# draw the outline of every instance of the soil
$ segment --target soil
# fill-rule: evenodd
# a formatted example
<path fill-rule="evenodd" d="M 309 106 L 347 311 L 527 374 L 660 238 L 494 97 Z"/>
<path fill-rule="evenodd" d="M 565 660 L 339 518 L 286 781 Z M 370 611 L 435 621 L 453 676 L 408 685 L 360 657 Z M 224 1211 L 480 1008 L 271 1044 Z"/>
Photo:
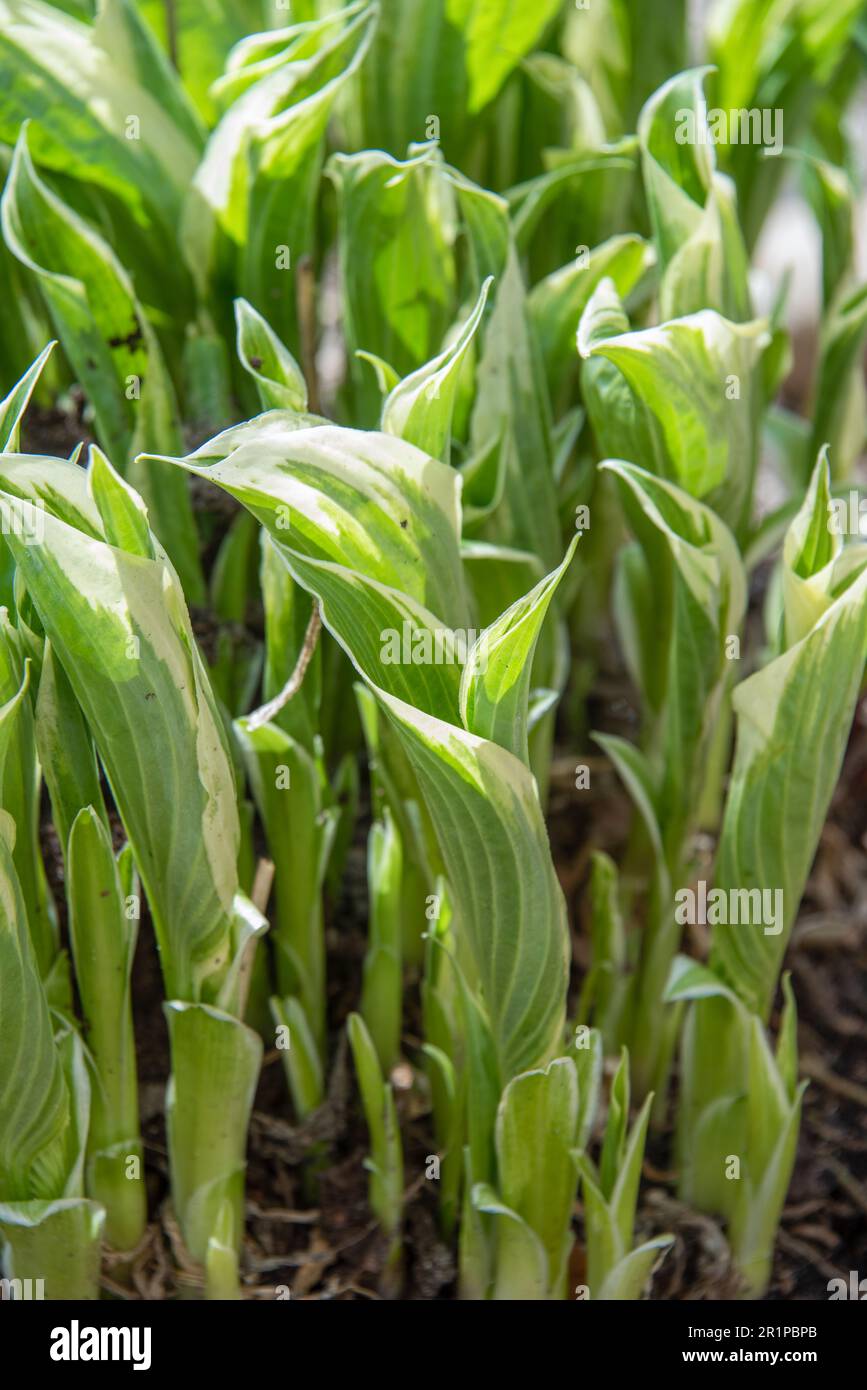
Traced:
<path fill-rule="evenodd" d="M 801 1073 L 809 1078 L 796 1165 L 777 1243 L 770 1299 L 827 1299 L 827 1281 L 865 1268 L 867 1234 L 867 698 L 858 709 L 844 765 L 787 954 L 798 1000 Z M 345 1043 L 345 1019 L 357 1002 L 366 935 L 365 839 L 367 824 L 363 814 L 339 901 L 326 903 L 331 1071 L 327 1103 L 301 1128 L 293 1125 L 278 1052 L 266 1055 L 250 1128 L 246 1233 L 241 1259 L 245 1298 L 380 1299 L 385 1250 L 367 1203 L 367 1136 Z M 169 1066 L 161 977 L 150 922 L 144 915 L 134 964 L 133 995 L 150 1214 L 149 1230 L 133 1261 L 131 1284 L 121 1279 L 109 1258 L 104 1269 L 105 1292 L 126 1298 L 168 1299 L 200 1281 L 185 1256 L 169 1201 L 163 1101 Z M 630 809 L 605 759 L 563 746 L 555 751 L 549 810 L 552 849 L 569 908 L 573 947 L 573 1006 L 587 960 L 588 938 L 582 903 L 591 849 L 621 850 L 628 832 Z M 649 1297 L 657 1299 L 716 1299 L 734 1296 L 737 1287 L 719 1225 L 677 1203 L 670 1130 L 662 1129 L 648 1143 L 637 1235 L 673 1230 L 677 1240 L 654 1277 Z M 393 1077 L 405 1143 L 406 1205 L 404 1298 L 429 1300 L 456 1297 L 455 1244 L 439 1237 L 434 1184 L 424 1179 L 425 1161 L 432 1148 L 427 1100 L 420 1078 L 407 1064 Z M 617 670 L 602 673 L 591 696 L 591 726 L 635 735 L 638 713 L 626 681 Z M 24 447 L 65 454 L 81 436 L 80 423 L 55 412 L 43 412 L 25 433 Z M 64 869 L 45 801 L 43 845 L 49 880 L 62 916 Z M 418 989 L 410 981 L 403 1054 L 410 1063 L 419 1055 Z M 576 1202 L 573 1283 L 582 1283 L 582 1214 Z M 575 792 L 575 763 L 590 763 L 592 790 Z M 232 515 L 211 511 L 213 534 L 224 531 Z M 313 1148 L 323 1155 L 313 1176 L 309 1155 Z M 704 943 L 696 937 L 689 946 L 700 957 Z M 210 498 L 196 498 L 197 510 L 208 508 Z"/>

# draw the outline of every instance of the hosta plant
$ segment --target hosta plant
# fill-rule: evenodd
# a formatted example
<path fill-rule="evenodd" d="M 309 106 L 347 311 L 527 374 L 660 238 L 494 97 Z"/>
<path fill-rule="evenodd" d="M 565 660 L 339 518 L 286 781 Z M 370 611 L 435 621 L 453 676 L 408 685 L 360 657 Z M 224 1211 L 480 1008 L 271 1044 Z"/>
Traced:
<path fill-rule="evenodd" d="M 257 1221 L 306 1232 L 277 1209 L 288 1203 L 328 1215 L 332 1168 L 356 1164 L 376 1235 L 359 1258 L 388 1298 L 416 1290 L 419 1203 L 451 1255 L 432 1262 L 462 1299 L 624 1301 L 655 1291 L 678 1231 L 646 1196 L 667 1164 L 682 1204 L 720 1225 L 742 1293 L 764 1295 L 797 1151 L 803 1091 L 790 946 L 862 693 L 867 642 L 867 581 L 857 475 L 867 436 L 863 371 L 867 302 L 858 262 L 859 162 L 847 118 L 864 66 L 861 0 L 715 0 L 697 25 L 683 0 L 587 5 L 476 0 L 218 0 L 206 7 L 142 0 L 0 0 L 0 881 L 0 1260 L 8 1278 L 45 1278 L 48 1297 L 98 1297 L 102 1246 L 106 1287 L 130 1292 L 151 1258 L 183 1294 L 233 1300 L 276 1268 Z M 781 194 L 801 197 L 821 236 L 811 352 L 792 331 L 791 287 L 777 252 Z M 158 954 L 169 1055 L 162 1101 L 138 1111 L 155 1010 L 146 965 Z M 316 1229 L 292 1293 L 331 1269 Z M 258 1190 L 244 1198 L 249 1141 Z"/>

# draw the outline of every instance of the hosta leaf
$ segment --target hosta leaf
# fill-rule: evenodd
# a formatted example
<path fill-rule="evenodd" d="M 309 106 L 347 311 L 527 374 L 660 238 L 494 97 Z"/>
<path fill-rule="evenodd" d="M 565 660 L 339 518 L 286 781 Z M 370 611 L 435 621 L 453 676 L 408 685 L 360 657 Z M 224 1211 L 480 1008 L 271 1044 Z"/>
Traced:
<path fill-rule="evenodd" d="M 530 1225 L 515 1211 L 504 1203 L 492 1186 L 477 1182 L 471 1188 L 471 1201 L 475 1210 L 496 1218 L 496 1267 L 491 1297 L 499 1301 L 540 1301 L 549 1298 L 550 1280 L 548 1260 L 544 1245 Z M 480 1289 L 475 1296 L 485 1297 Z M 474 1296 L 468 1292 L 464 1296 Z"/>
<path fill-rule="evenodd" d="M 545 1060 L 557 1044 L 563 1028 L 567 950 L 564 901 L 552 865 L 545 826 L 531 773 L 508 751 L 427 715 L 379 690 L 378 696 L 397 728 L 418 777 L 437 835 L 461 928 L 470 945 L 497 1049 L 503 1079 Z"/>
<path fill-rule="evenodd" d="M 286 1045 L 279 1044 L 288 1085 L 296 1115 L 302 1120 L 323 1102 L 324 1094 L 324 1077 L 320 1053 L 301 1002 L 292 996 L 282 999 L 273 996 L 269 1002 L 275 1025 L 286 1029 Z"/>
<path fill-rule="evenodd" d="M 576 1038 L 575 1059 L 578 1082 L 578 1110 L 575 1134 L 575 1143 L 580 1148 L 584 1148 L 588 1141 L 596 1118 L 604 1061 L 604 1051 L 602 1035 L 598 1029 L 592 1028 L 586 1033 L 584 1042 L 579 1045 Z"/>
<path fill-rule="evenodd" d="M 325 1041 L 325 945 L 322 912 L 322 886 L 335 828 L 336 812 L 324 806 L 323 775 L 310 754 L 273 723 L 250 729 L 247 720 L 237 720 L 234 728 L 244 756 L 247 772 L 268 839 L 270 855 L 275 864 L 277 920 L 272 938 L 277 956 L 277 978 L 280 995 L 299 997 L 311 1031 L 321 1049 Z"/>
<path fill-rule="evenodd" d="M 707 310 L 651 328 L 592 342 L 588 354 L 603 356 L 621 371 L 635 397 L 652 417 L 651 428 L 658 459 L 648 460 L 641 456 L 643 440 L 626 456 L 704 500 L 733 526 L 743 526 L 751 498 L 757 451 L 756 428 L 760 400 L 756 368 L 768 340 L 763 322 L 740 325 L 728 321 L 715 312 Z"/>
<path fill-rule="evenodd" d="M 520 59 L 528 53 L 542 36 L 546 25 L 558 14 L 559 6 L 552 0 L 543 0 L 536 8 L 515 7 L 506 0 L 446 0 L 446 20 L 463 29 L 465 36 L 465 64 L 468 80 L 468 111 L 472 116 L 494 97 L 508 74 Z"/>
<path fill-rule="evenodd" d="M 753 1017 L 750 1022 L 748 1075 L 747 1080 L 747 1139 L 743 1161 L 747 1171 L 738 1185 L 731 1221 L 730 1236 L 736 1260 L 750 1287 L 757 1295 L 763 1293 L 769 1279 L 777 1231 L 794 1165 L 805 1082 L 789 1097 L 769 1046 L 761 1020 Z"/>
<path fill-rule="evenodd" d="M 577 363 L 575 348 L 578 325 L 592 293 L 603 278 L 610 277 L 619 296 L 624 299 L 634 288 L 648 264 L 652 251 L 639 236 L 624 235 L 612 238 L 590 252 L 587 261 L 577 257 L 533 286 L 528 297 L 528 307 L 532 324 L 542 352 L 549 387 L 553 397 Z"/>
<path fill-rule="evenodd" d="M 642 549 L 642 564 L 636 558 L 621 571 L 622 585 L 618 615 L 625 630 L 622 635 L 649 710 L 657 712 L 661 721 L 648 726 L 650 757 L 659 777 L 657 802 L 663 809 L 663 830 L 669 854 L 676 858 L 697 799 L 707 740 L 716 719 L 726 668 L 725 639 L 738 635 L 746 605 L 746 578 L 735 539 L 715 513 L 678 488 L 631 465 L 609 460 L 601 466 L 618 479 L 626 511 Z"/>
<path fill-rule="evenodd" d="M 2 223 L 7 243 L 23 263 L 35 273 L 70 361 L 93 406 L 97 430 L 108 452 L 125 467 L 139 449 L 173 448 L 178 436 L 174 393 L 156 338 L 137 299 L 128 275 L 107 243 L 53 193 L 37 174 L 30 157 L 26 132 L 20 137 L 2 201 Z M 189 593 L 194 598 L 202 592 L 192 514 L 186 491 L 165 469 L 155 473 L 153 465 L 134 465 L 129 476 L 145 493 L 156 527 L 175 560 Z"/>
<path fill-rule="evenodd" d="M 867 655 L 867 572 L 863 569 L 801 640 L 736 688 L 733 699 L 738 721 L 737 744 L 718 852 L 715 883 L 722 890 L 765 890 L 761 916 L 758 922 L 716 928 L 711 963 L 751 1009 L 765 1017 L 771 1003 L 781 963 L 844 754 Z M 773 922 L 764 920 L 767 906 L 773 907 Z"/>
<path fill-rule="evenodd" d="M 374 1044 L 360 1015 L 354 1012 L 349 1017 L 347 1027 L 362 1103 L 370 1137 L 371 1156 L 370 1205 L 386 1232 L 393 1238 L 399 1234 L 403 1202 L 403 1163 L 401 1141 L 393 1092 L 389 1083 L 383 1079 Z"/>
<path fill-rule="evenodd" d="M 316 562 L 288 552 L 285 560 L 294 578 L 318 598 L 324 624 L 346 647 L 361 672 L 400 698 L 406 698 L 428 713 L 457 722 L 461 666 L 475 636 L 474 630 L 457 632 L 441 622 L 434 614 L 397 591 L 334 563 Z"/>
<path fill-rule="evenodd" d="M 438 354 L 456 310 L 456 275 L 453 250 L 457 229 L 453 195 L 437 147 L 427 144 L 401 162 L 379 151 L 333 156 L 328 167 L 338 193 L 338 225 L 345 333 L 350 351 L 361 348 L 387 360 L 403 379 Z M 378 415 L 378 393 L 369 373 L 353 356 L 351 360 L 361 423 L 373 424 Z"/>
<path fill-rule="evenodd" d="M 673 1245 L 674 1237 L 662 1234 L 637 1247 L 622 1258 L 607 1274 L 596 1296 L 600 1301 L 621 1300 L 636 1300 L 641 1298 L 653 1271 L 663 1255 Z"/>
<path fill-rule="evenodd" d="M 395 821 L 386 807 L 383 820 L 374 823 L 369 834 L 367 856 L 369 908 L 368 944 L 364 965 L 360 1011 L 373 1041 L 384 1073 L 388 1075 L 399 1060 L 402 991 L 401 946 L 402 942 L 401 885 L 403 866 L 403 846 Z"/>
<path fill-rule="evenodd" d="M 599 1160 L 599 1187 L 607 1202 L 611 1200 L 624 1159 L 628 1133 L 630 1098 L 630 1085 L 628 1056 L 624 1048 L 610 1088 L 604 1137 Z"/>
<path fill-rule="evenodd" d="M 802 162 L 805 190 L 820 226 L 822 237 L 822 264 L 823 304 L 829 309 L 844 282 L 851 274 L 855 264 L 855 190 L 846 170 L 805 152 L 789 149 L 786 153 Z"/>
<path fill-rule="evenodd" d="M 498 1109 L 496 1135 L 499 1189 L 505 1204 L 518 1213 L 540 1239 L 547 1256 L 547 1281 L 549 1297 L 562 1297 L 565 1284 L 566 1267 L 572 1243 L 570 1219 L 577 1181 L 571 1154 L 578 1122 L 578 1085 L 575 1065 L 571 1058 L 559 1058 L 542 1071 L 531 1071 L 514 1077 L 506 1087 Z"/>
<path fill-rule="evenodd" d="M 461 369 L 483 315 L 492 278 L 484 282 L 475 306 L 452 343 L 446 350 L 395 386 L 384 401 L 381 426 L 384 431 L 407 440 L 433 457 L 449 463 L 452 420 Z"/>
<path fill-rule="evenodd" d="M 105 1219 L 105 1209 L 95 1202 L 80 1198 L 62 1198 L 57 1200 L 35 1200 L 0 1204 L 0 1231 L 5 1241 L 3 1272 L 5 1277 L 44 1281 L 45 1297 L 52 1300 L 97 1301 L 100 1297 L 101 1238 Z"/>
<path fill-rule="evenodd" d="M 44 366 L 57 343 L 51 342 L 45 347 L 26 372 L 0 404 L 0 452 L 17 452 L 19 445 L 19 429 L 22 417 L 27 408 L 32 394 L 39 380 Z"/>
<path fill-rule="evenodd" d="M 91 728 L 134 851 L 155 921 L 169 993 L 193 998 L 211 957 L 225 949 L 237 884 L 235 866 L 238 838 L 234 779 L 221 720 L 195 643 L 179 581 L 154 541 L 155 559 L 129 554 L 44 511 L 41 518 L 42 539 L 30 546 L 12 535 L 7 538 L 27 589 Z M 54 461 L 53 491 L 62 496 L 68 474 L 82 474 L 74 465 Z M 5 494 L 12 513 L 27 519 L 31 504 Z M 0 455 L 0 480 L 6 481 L 6 464 Z M 49 461 L 42 461 L 45 472 L 52 477 Z"/>
<path fill-rule="evenodd" d="M 550 570 L 558 563 L 559 527 L 554 471 L 551 411 L 541 359 L 528 314 L 527 298 L 517 254 L 511 246 L 506 266 L 497 286 L 494 307 L 486 325 L 483 349 L 477 371 L 477 394 L 471 422 L 471 447 L 478 451 L 497 438 L 504 457 L 504 489 L 502 501 L 485 529 L 489 539 L 537 553 Z"/>
<path fill-rule="evenodd" d="M 11 624 L 6 610 L 0 609 L 0 695 L 5 713 L 3 733 L 0 737 L 0 804 L 15 820 L 16 834 L 13 858 L 35 952 L 42 975 L 46 982 L 57 959 L 58 931 L 55 910 L 48 889 L 41 851 L 39 831 L 41 778 L 37 755 L 32 701 L 29 692 L 31 666 L 26 660 L 20 634 Z"/>
<path fill-rule="evenodd" d="M 547 218 L 549 225 L 556 215 L 558 201 L 569 199 L 573 202 L 569 219 L 583 224 L 585 217 L 589 222 L 588 235 L 597 236 L 600 224 L 605 231 L 609 230 L 592 211 L 585 212 L 585 198 L 592 208 L 593 185 L 604 187 L 603 179 L 618 171 L 631 172 L 634 167 L 635 137 L 629 136 L 612 144 L 604 144 L 577 151 L 546 151 L 544 158 L 549 170 L 509 189 L 507 196 L 512 209 L 514 235 L 517 248 L 522 253 L 535 250 L 536 234 Z M 547 257 L 547 263 L 560 260 L 568 247 L 567 239 L 561 236 L 560 242 L 554 245 Z M 550 231 L 545 239 L 546 252 Z M 561 211 L 560 219 L 567 220 Z"/>
<path fill-rule="evenodd" d="M 626 946 L 617 867 L 608 855 L 596 850 L 592 855 L 589 894 L 591 913 L 591 968 L 580 997 L 592 1006 L 592 1014 L 609 1052 L 615 1050 L 617 1039 L 623 1035 L 621 1020 L 628 987 Z"/>
<path fill-rule="evenodd" d="M 374 13 L 370 6 L 354 4 L 311 25 L 297 25 L 244 40 L 231 55 L 225 77 L 215 87 L 215 96 L 228 107 L 211 136 L 191 186 L 184 212 L 182 240 L 188 262 L 203 294 L 235 278 L 243 294 L 272 324 L 293 350 L 296 345 L 295 286 L 290 267 L 312 248 L 316 189 L 320 174 L 325 127 L 340 87 L 360 60 L 369 41 Z"/>
<path fill-rule="evenodd" d="M 213 120 L 217 108 L 209 92 L 210 87 L 223 72 L 229 50 L 253 27 L 261 23 L 260 6 L 253 0 L 222 0 L 218 6 L 202 6 L 195 0 L 177 0 L 172 11 L 167 11 L 161 0 L 137 0 L 138 8 L 164 47 L 175 54 L 177 68 L 185 89 L 205 120 Z M 292 9 L 297 12 L 297 2 Z"/>
<path fill-rule="evenodd" d="M 376 40 L 361 76 L 361 108 L 364 143 L 397 153 L 429 131 L 430 115 L 440 113 L 446 149 L 457 153 L 472 127 L 470 120 L 497 95 L 511 72 L 535 48 L 560 9 L 558 0 L 543 0 L 535 9 L 506 0 L 383 0 Z"/>
<path fill-rule="evenodd" d="M 421 784 L 438 836 L 459 915 L 479 973 L 504 1077 L 542 1061 L 552 1052 L 562 1029 L 566 964 L 565 907 L 552 865 L 540 807 L 531 775 L 510 754 L 457 728 L 457 704 L 447 720 L 422 712 L 415 703 L 426 682 L 445 681 L 452 665 L 426 662 L 408 669 L 384 664 L 371 646 L 372 632 L 358 640 L 365 604 L 352 597 L 358 593 L 408 605 L 396 584 L 429 601 L 436 613 L 455 608 L 457 586 L 446 575 L 450 555 L 458 560 L 455 473 L 402 442 L 383 435 L 365 435 L 329 428 L 289 431 L 264 463 L 265 443 L 247 452 L 247 467 L 238 467 L 239 452 L 204 472 L 246 502 L 279 539 L 278 506 L 292 503 L 293 525 L 284 543 L 290 567 L 304 585 L 323 597 L 323 618 L 364 674 L 393 721 Z M 412 703 L 382 688 L 395 672 L 405 680 Z M 198 452 L 206 457 L 220 456 L 219 439 Z M 311 559 L 303 554 L 327 549 L 335 560 Z M 381 574 L 390 587 L 367 578 Z"/>
<path fill-rule="evenodd" d="M 237 1247 L 242 1237 L 246 1134 L 264 1049 L 260 1037 L 236 1018 L 206 1005 L 174 1001 L 164 1004 L 172 1057 L 172 1073 L 166 1095 L 166 1117 L 172 1181 L 172 1198 L 190 1255 L 204 1264 L 209 1242 L 218 1226 L 225 1221 L 224 1204 L 228 1203 L 231 1219 L 230 1245 Z"/>
<path fill-rule="evenodd" d="M 29 1170 L 42 1153 L 60 1140 L 69 1117 L 67 1089 L 54 1040 L 53 1026 L 31 943 L 24 905 L 12 859 L 15 831 L 10 817 L 4 812 L 0 821 L 0 1012 L 4 1021 L 0 1034 L 0 1194 L 6 1200 L 19 1200 L 36 1195 L 29 1187 Z M 5 723 L 7 706 L 0 714 Z"/>
<path fill-rule="evenodd" d="M 104 1201 L 107 1209 L 107 1239 L 117 1249 L 130 1249 L 141 1236 L 147 1214 L 143 1178 L 129 1176 L 128 1157 L 142 1157 L 137 1098 L 136 1059 L 132 1020 L 130 984 L 137 932 L 137 913 L 127 911 L 134 886 L 127 872 L 123 882 L 124 861 L 116 862 L 109 831 L 91 805 L 79 812 L 70 831 L 66 859 L 69 927 L 78 993 L 87 1028 L 87 1044 L 95 1069 L 88 1140 L 89 1162 L 88 1194 Z"/>
<path fill-rule="evenodd" d="M 783 647 L 790 647 L 807 634 L 845 586 L 867 562 L 867 547 L 861 544 L 844 545 L 831 496 L 831 479 L 827 449 L 822 449 L 801 507 L 792 519 L 785 536 L 781 569 L 782 627 Z"/>
<path fill-rule="evenodd" d="M 291 577 L 282 554 L 267 531 L 260 529 L 261 545 L 260 584 L 265 613 L 265 659 L 262 680 L 262 694 L 265 702 L 274 699 L 285 687 L 295 669 L 303 647 L 312 611 L 310 596 Z M 319 716 L 322 693 L 322 670 L 321 645 L 317 644 L 306 670 L 304 680 L 295 696 L 278 712 L 273 721 L 312 753 L 319 728 Z M 255 526 L 255 518 L 244 512 L 245 517 Z"/>
<path fill-rule="evenodd" d="M 781 4 L 747 0 L 734 0 L 711 9 L 708 22 L 709 54 L 717 69 L 713 84 L 713 103 L 727 112 L 749 109 L 782 114 L 774 120 L 777 142 L 785 129 L 786 144 L 798 143 L 799 130 L 812 109 L 816 88 L 833 89 L 834 75 L 862 9 L 857 0 L 842 0 L 831 8 L 813 0 Z M 721 159 L 737 180 L 748 242 L 754 243 L 784 173 L 783 161 L 766 162 L 761 145 L 751 141 L 721 145 Z"/>
<path fill-rule="evenodd" d="M 184 459 L 172 460 L 224 488 L 250 509 L 278 543 L 290 548 L 293 555 L 334 562 L 402 592 L 457 627 L 465 623 L 467 612 L 457 542 L 459 531 L 458 479 L 453 470 L 390 436 L 325 426 L 317 428 L 292 427 L 284 412 L 273 412 L 252 423 L 226 432 Z"/>
<path fill-rule="evenodd" d="M 711 308 L 733 321 L 743 322 L 751 317 L 747 256 L 738 224 L 735 192 L 730 180 L 715 171 L 714 145 L 707 135 L 707 108 L 702 85 L 708 69 L 697 69 L 672 76 L 647 102 L 638 119 L 644 181 L 662 269 L 660 308 L 664 320 Z"/>
<path fill-rule="evenodd" d="M 573 558 L 579 537 L 572 540 L 562 564 L 531 591 L 508 609 L 481 634 L 468 656 L 461 682 L 461 716 L 465 727 L 471 732 L 499 744 L 528 765 L 528 709 L 534 656 L 542 625 L 558 587 Z"/>
<path fill-rule="evenodd" d="M 94 25 L 84 24 L 37 0 L 3 0 L 0 10 L 0 140 L 13 146 L 23 121 L 33 117 L 32 148 L 37 164 L 104 190 L 128 211 L 124 229 L 135 235 L 135 249 L 161 267 L 164 291 L 170 285 L 176 293 L 180 280 L 174 246 L 181 199 L 193 175 L 201 146 L 202 132 L 175 74 L 151 41 L 134 5 L 125 0 L 104 0 Z M 134 130 L 129 123 L 132 115 L 138 123 Z M 170 289 L 166 307 L 173 307 Z"/>
<path fill-rule="evenodd" d="M 255 381 L 262 409 L 281 408 L 304 412 L 307 408 L 307 386 L 301 370 L 294 358 L 264 318 L 243 297 L 235 300 L 235 313 L 237 336 L 237 352 L 242 365 Z"/>
<path fill-rule="evenodd" d="M 864 345 L 867 340 L 867 285 L 843 294 L 831 307 L 822 325 L 819 368 L 816 383 L 811 455 L 824 445 L 829 444 L 836 478 L 846 478 L 861 453 L 867 433 L 867 396 L 861 372 Z"/>

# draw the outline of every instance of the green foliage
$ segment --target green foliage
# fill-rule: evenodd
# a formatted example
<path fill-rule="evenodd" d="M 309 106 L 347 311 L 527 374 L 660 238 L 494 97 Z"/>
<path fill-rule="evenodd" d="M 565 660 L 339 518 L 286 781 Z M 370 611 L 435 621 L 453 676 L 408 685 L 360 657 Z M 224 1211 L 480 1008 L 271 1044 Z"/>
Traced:
<path fill-rule="evenodd" d="M 345 1024 L 364 1118 L 383 1295 L 402 1292 L 404 1204 L 417 1198 L 419 1138 L 463 1298 L 567 1298 L 576 1239 L 591 1300 L 643 1298 L 670 1240 L 639 1199 L 646 1134 L 674 1114 L 681 1199 L 722 1219 L 745 1294 L 763 1295 L 796 1152 L 800 1112 L 795 1003 L 784 959 L 845 755 L 867 661 L 867 555 L 852 489 L 867 435 L 867 295 L 857 266 L 858 165 L 847 113 L 864 69 L 861 0 L 724 0 L 689 34 L 684 0 L 580 6 L 495 0 L 294 0 L 290 13 L 256 1 L 0 0 L 0 802 L 0 1233 L 5 1274 L 49 1278 L 51 1297 L 96 1297 L 103 1233 L 120 1279 L 147 1221 L 132 1017 L 136 939 L 152 933 L 160 956 L 171 1057 L 165 1108 L 180 1282 L 232 1300 L 255 1275 L 243 1252 L 246 1137 L 264 1051 L 282 1062 L 295 1129 L 277 1132 L 304 1159 L 303 1200 L 314 1202 L 343 1120 Z M 786 170 L 822 237 L 815 361 L 806 368 L 777 244 L 752 256 Z M 612 798 L 632 815 L 623 837 L 599 808 Z M 66 915 L 54 899 L 54 838 L 62 860 Z"/>

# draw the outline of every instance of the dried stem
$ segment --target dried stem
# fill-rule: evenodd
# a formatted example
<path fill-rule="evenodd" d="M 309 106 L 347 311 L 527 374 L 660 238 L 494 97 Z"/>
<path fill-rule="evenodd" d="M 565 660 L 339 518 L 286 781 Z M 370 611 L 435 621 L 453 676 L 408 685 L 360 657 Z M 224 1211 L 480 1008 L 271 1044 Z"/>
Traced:
<path fill-rule="evenodd" d="M 318 603 L 314 600 L 310 618 L 305 634 L 303 643 L 294 669 L 288 681 L 281 691 L 271 700 L 254 711 L 249 717 L 247 725 L 250 730 L 254 730 L 273 719 L 279 712 L 294 696 L 300 688 L 316 647 L 321 627 L 321 620 Z"/>

